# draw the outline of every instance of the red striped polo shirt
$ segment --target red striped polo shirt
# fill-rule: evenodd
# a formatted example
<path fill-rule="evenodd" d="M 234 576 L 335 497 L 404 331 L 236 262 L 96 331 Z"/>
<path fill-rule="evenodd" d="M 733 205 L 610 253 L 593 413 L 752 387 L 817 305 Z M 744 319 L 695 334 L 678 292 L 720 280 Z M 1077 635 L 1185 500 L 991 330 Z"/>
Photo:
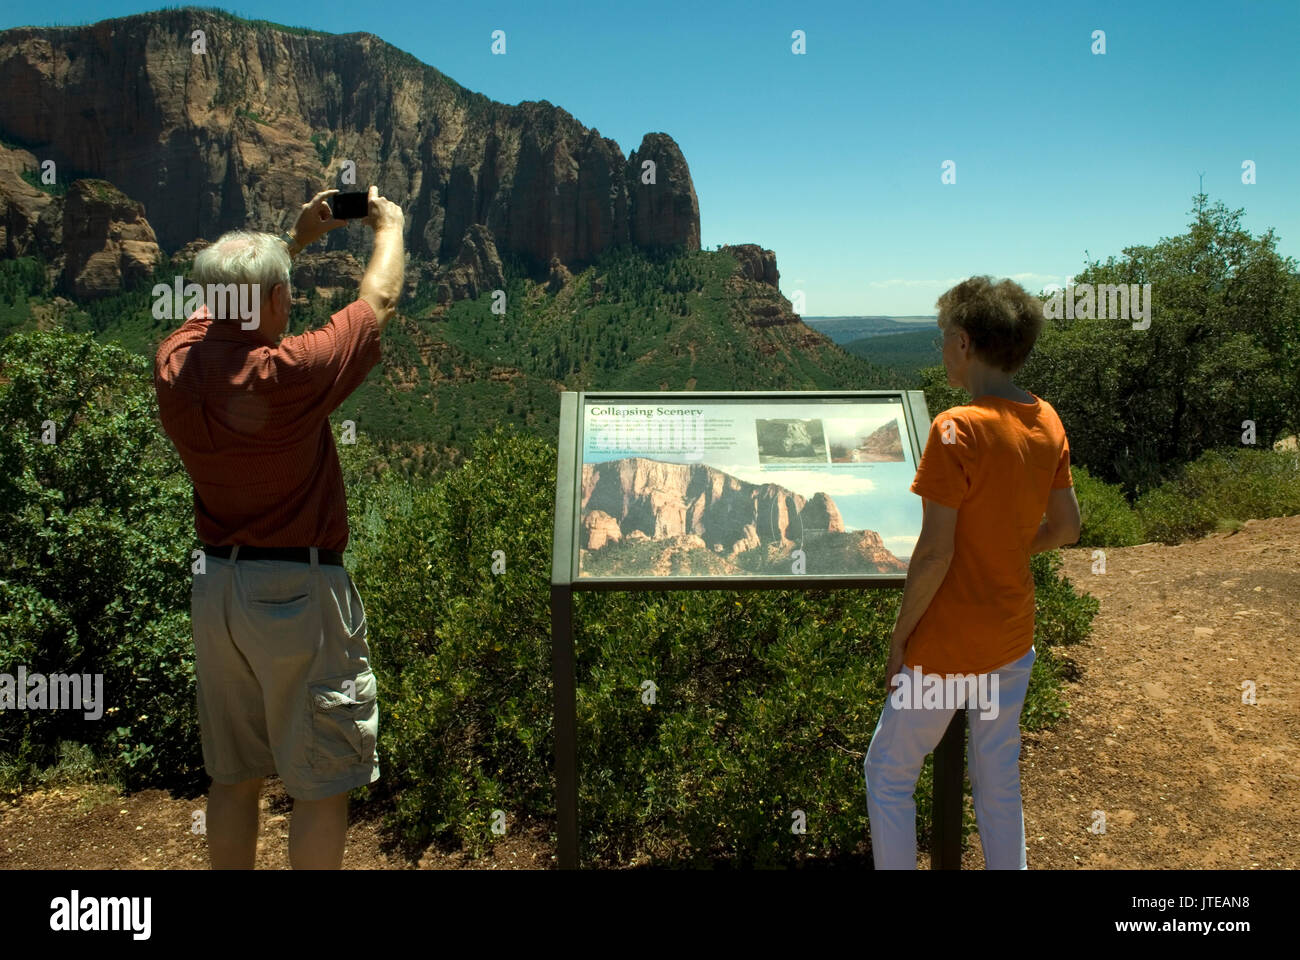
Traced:
<path fill-rule="evenodd" d="M 343 552 L 349 539 L 346 497 L 329 415 L 362 382 L 381 357 L 380 334 L 372 309 L 359 299 L 333 315 L 325 326 L 269 344 L 254 330 L 242 331 L 239 321 L 212 320 L 204 306 L 158 345 L 153 372 L 162 426 L 175 445 L 193 483 L 196 532 L 201 542 L 216 546 L 315 547 Z"/>

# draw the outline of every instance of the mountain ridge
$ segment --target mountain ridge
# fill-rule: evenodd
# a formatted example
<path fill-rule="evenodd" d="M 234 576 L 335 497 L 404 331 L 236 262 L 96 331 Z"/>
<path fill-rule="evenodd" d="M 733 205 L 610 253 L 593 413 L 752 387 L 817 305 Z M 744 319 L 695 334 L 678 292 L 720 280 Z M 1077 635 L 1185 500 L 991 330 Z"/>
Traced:
<path fill-rule="evenodd" d="M 538 274 L 559 263 L 579 268 L 622 242 L 645 249 L 699 248 L 699 207 L 685 158 L 668 133 L 648 132 L 630 153 L 546 100 L 507 105 L 468 90 L 441 72 L 369 33 L 329 34 L 260 26 L 221 11 L 185 8 L 139 14 L 77 27 L 23 27 L 0 31 L 0 81 L 10 93 L 0 105 L 0 136 L 65 172 L 102 178 L 135 200 L 148 199 L 147 216 L 162 251 L 175 251 L 193 240 L 248 226 L 276 232 L 290 225 L 303 201 L 324 186 L 336 186 L 346 161 L 355 164 L 357 190 L 372 182 L 406 210 L 407 245 L 415 268 L 408 289 L 429 276 L 427 267 L 456 261 L 476 223 L 487 227 L 501 255 L 518 257 Z M 327 234 L 320 249 L 363 255 L 366 239 L 360 230 Z M 192 31 L 204 31 L 203 53 L 193 52 Z M 6 253 L 13 256 L 15 226 L 11 222 Z"/>

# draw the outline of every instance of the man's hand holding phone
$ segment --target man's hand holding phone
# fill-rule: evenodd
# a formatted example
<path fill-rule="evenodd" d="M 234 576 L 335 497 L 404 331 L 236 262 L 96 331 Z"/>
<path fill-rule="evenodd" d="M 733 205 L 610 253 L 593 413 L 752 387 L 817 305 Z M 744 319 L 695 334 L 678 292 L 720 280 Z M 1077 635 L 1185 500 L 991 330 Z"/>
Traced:
<path fill-rule="evenodd" d="M 404 224 L 404 215 L 400 206 L 384 197 L 379 196 L 377 186 L 371 185 L 366 196 L 367 202 L 367 212 L 361 216 L 362 221 L 372 227 L 376 233 L 389 229 L 396 229 L 400 232 Z"/>

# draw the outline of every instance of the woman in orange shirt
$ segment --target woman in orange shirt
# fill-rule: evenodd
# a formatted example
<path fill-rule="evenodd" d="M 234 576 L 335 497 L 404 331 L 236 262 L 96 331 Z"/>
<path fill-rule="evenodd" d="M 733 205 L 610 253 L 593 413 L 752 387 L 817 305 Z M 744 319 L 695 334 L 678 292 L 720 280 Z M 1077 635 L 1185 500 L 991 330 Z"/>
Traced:
<path fill-rule="evenodd" d="M 1014 282 L 974 276 L 941 295 L 937 304 L 948 384 L 968 390 L 973 400 L 935 416 L 911 491 L 923 497 L 924 522 L 911 560 L 886 672 L 891 689 L 864 762 L 873 855 L 877 869 L 915 869 L 916 851 L 914 788 L 924 759 L 942 738 L 956 709 L 968 709 L 970 774 L 981 843 L 989 869 L 1026 869 L 1026 855 L 1019 780 L 1020 716 L 1034 658 L 1034 586 L 1028 560 L 1032 554 L 1078 541 L 1080 518 L 1069 469 L 1069 445 L 1063 428 L 1051 404 L 1017 387 L 1010 379 L 1024 364 L 1043 326 L 1042 303 Z"/>

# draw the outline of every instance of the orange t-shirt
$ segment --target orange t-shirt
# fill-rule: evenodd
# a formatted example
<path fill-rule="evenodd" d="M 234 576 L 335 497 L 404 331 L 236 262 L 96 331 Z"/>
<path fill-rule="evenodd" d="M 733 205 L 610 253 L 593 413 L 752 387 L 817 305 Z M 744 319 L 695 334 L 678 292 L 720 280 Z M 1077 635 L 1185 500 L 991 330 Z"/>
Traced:
<path fill-rule="evenodd" d="M 1072 486 L 1068 442 L 1062 425 L 1052 405 L 1032 394 L 1033 404 L 987 395 L 940 413 L 932 424 L 911 491 L 941 505 L 958 509 L 953 557 L 946 577 L 909 638 L 903 664 L 929 674 L 986 673 L 1023 657 L 1034 643 L 1035 606 L 1029 549 L 1045 513 L 1050 490 Z"/>

